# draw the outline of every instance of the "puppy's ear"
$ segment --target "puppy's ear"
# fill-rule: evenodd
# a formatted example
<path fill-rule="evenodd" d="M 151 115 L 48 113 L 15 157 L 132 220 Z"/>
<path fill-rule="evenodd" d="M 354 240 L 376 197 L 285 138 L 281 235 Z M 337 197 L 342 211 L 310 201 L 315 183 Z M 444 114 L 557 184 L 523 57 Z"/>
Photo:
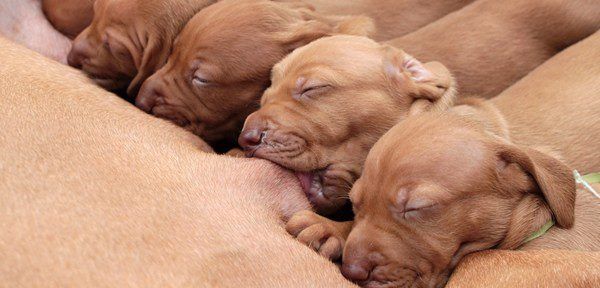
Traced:
<path fill-rule="evenodd" d="M 413 102 L 410 109 L 409 115 L 418 114 L 425 111 L 436 110 L 444 110 L 453 105 L 456 94 L 456 83 L 451 73 L 443 64 L 436 62 L 422 63 L 410 55 L 401 50 L 385 44 L 382 49 L 383 54 L 383 66 L 385 74 L 391 82 L 396 94 L 402 97 L 408 96 L 412 98 Z"/>
<path fill-rule="evenodd" d="M 558 226 L 565 228 L 573 227 L 576 192 L 576 185 L 571 169 L 559 160 L 541 152 L 527 147 L 519 147 L 504 143 L 499 145 L 497 164 L 498 177 L 503 189 L 509 193 L 523 194 L 511 216 L 509 227 L 505 238 L 499 247 L 505 249 L 515 249 L 528 237 L 553 218 Z"/>
<path fill-rule="evenodd" d="M 282 37 L 284 44 L 290 52 L 311 42 L 323 37 L 343 34 L 361 36 L 370 36 L 375 30 L 375 25 L 371 18 L 364 16 L 328 16 L 319 14 L 310 6 L 293 2 L 291 3 L 279 3 L 294 11 L 290 11 L 295 17 L 294 22 L 288 26 Z"/>
<path fill-rule="evenodd" d="M 134 78 L 128 87 L 127 92 L 128 96 L 135 98 L 143 82 L 158 70 L 161 66 L 165 64 L 168 58 L 170 52 L 169 45 L 157 37 L 153 37 L 149 39 L 148 44 L 143 52 L 136 76 Z"/>

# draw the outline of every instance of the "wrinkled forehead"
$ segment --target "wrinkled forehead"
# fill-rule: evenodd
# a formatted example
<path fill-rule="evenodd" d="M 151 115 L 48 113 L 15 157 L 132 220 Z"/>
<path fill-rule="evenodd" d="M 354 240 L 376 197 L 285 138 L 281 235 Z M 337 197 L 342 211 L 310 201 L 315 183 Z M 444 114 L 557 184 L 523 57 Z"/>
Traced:
<path fill-rule="evenodd" d="M 403 121 L 380 139 L 368 156 L 363 177 L 370 178 L 384 178 L 372 183 L 398 183 L 398 185 L 407 184 L 434 183 L 447 187 L 451 191 L 467 191 L 482 180 L 495 164 L 493 155 L 479 131 L 470 126 L 469 122 L 464 122 L 453 118 L 436 115 L 429 115 L 424 117 L 412 117 Z"/>
<path fill-rule="evenodd" d="M 134 15 L 137 11 L 136 6 L 138 1 L 136 0 L 131 1 L 127 0 L 96 0 L 94 4 L 95 22 L 101 21 L 106 23 L 110 23 L 121 24 L 130 22 Z"/>
<path fill-rule="evenodd" d="M 202 10 L 190 20 L 176 39 L 175 46 L 177 52 L 184 55 L 186 59 L 193 58 L 204 58 L 209 61 L 218 62 L 218 66 L 223 66 L 223 69 L 258 70 L 270 69 L 282 56 L 281 47 L 277 37 L 279 32 L 286 24 L 280 20 L 284 18 L 272 9 L 273 5 L 266 7 L 263 2 L 244 1 L 235 5 L 223 5 L 230 2 L 219 2 Z"/>
<path fill-rule="evenodd" d="M 382 56 L 380 45 L 373 41 L 365 37 L 351 36 L 334 36 L 323 38 L 315 41 L 303 47 L 297 49 L 273 68 L 273 81 L 275 82 L 282 79 L 286 76 L 291 75 L 320 78 L 334 78 L 338 80 L 345 79 L 349 80 L 364 79 L 368 76 L 372 78 L 382 71 Z"/>

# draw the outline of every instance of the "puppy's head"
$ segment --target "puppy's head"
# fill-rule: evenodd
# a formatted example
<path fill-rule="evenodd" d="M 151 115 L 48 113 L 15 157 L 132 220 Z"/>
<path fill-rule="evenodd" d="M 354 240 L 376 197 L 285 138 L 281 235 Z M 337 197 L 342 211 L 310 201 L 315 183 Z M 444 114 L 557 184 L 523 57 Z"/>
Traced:
<path fill-rule="evenodd" d="M 568 228 L 572 226 L 574 219 L 575 185 L 571 170 L 559 161 L 534 149 L 516 146 L 486 132 L 479 126 L 455 115 L 433 113 L 410 118 L 397 125 L 378 141 L 367 158 L 363 175 L 356 183 L 350 194 L 356 215 L 354 227 L 346 242 L 342 271 L 346 277 L 369 287 L 442 287 L 450 272 L 462 257 L 469 253 L 490 248 L 515 249 L 528 237 L 553 218 L 560 227 Z"/>
<path fill-rule="evenodd" d="M 368 38 L 355 36 L 335 36 L 321 39 L 297 50 L 274 67 L 271 86 L 263 95 L 260 109 L 248 117 L 239 141 L 249 156 L 264 158 L 296 171 L 310 200 L 318 211 L 325 214 L 334 212 L 347 201 L 347 195 L 354 182 L 360 175 L 364 159 L 372 145 L 392 126 L 410 114 L 417 114 L 429 110 L 444 109 L 450 105 L 454 96 L 453 81 L 447 69 L 437 62 L 423 64 L 400 50 L 378 44 Z"/>
<path fill-rule="evenodd" d="M 171 48 L 173 40 L 186 22 L 196 11 L 210 4 L 215 1 L 181 0 L 176 3 L 166 0 L 96 0 L 94 4 L 94 17 L 91 24 L 74 41 L 73 47 L 68 58 L 69 64 L 82 69 L 98 84 L 109 90 L 116 90 L 127 89 L 127 93 L 132 97 L 136 95 L 142 82 L 165 63 Z"/>
<path fill-rule="evenodd" d="M 243 121 L 247 115 L 258 108 L 258 100 L 269 83 L 269 78 L 271 67 L 293 50 L 318 38 L 336 33 L 363 33 L 366 27 L 371 27 L 369 21 L 361 17 L 348 18 L 344 17 L 326 17 L 316 13 L 304 5 L 295 3 L 279 3 L 271 1 L 225 0 L 217 3 L 203 10 L 191 19 L 176 40 L 173 51 L 166 65 L 145 82 L 136 100 L 136 105 L 142 109 L 159 117 L 165 118 L 185 127 L 206 140 L 212 143 L 223 140 L 235 140 Z"/>

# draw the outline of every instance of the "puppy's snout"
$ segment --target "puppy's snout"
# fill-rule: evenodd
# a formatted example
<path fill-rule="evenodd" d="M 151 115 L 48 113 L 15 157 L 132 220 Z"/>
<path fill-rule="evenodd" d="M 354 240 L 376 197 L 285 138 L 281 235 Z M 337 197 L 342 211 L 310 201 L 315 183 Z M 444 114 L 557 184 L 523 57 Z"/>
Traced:
<path fill-rule="evenodd" d="M 154 107 L 157 103 L 158 99 L 162 97 L 162 94 L 158 88 L 156 81 L 152 78 L 148 78 L 141 87 L 135 101 L 135 105 L 142 110 L 148 113 L 150 113 Z"/>
<path fill-rule="evenodd" d="M 253 150 L 260 145 L 266 133 L 266 125 L 264 125 L 264 120 L 256 113 L 252 113 L 247 119 L 243 129 L 238 139 L 238 143 L 244 150 L 249 151 Z"/>
<path fill-rule="evenodd" d="M 68 55 L 67 60 L 69 65 L 76 68 L 81 69 L 84 62 L 90 58 L 91 52 L 91 48 L 88 43 L 84 40 L 75 40 L 72 49 Z"/>
<path fill-rule="evenodd" d="M 362 262 L 350 263 L 344 263 L 341 270 L 343 275 L 348 279 L 355 282 L 361 282 L 367 280 L 369 276 L 371 269 L 366 261 L 360 261 Z"/>
<path fill-rule="evenodd" d="M 264 136 L 264 132 L 257 129 L 252 129 L 250 130 L 246 130 L 242 132 L 238 140 L 239 144 L 245 149 L 248 149 L 257 146 L 261 143 L 261 141 Z"/>

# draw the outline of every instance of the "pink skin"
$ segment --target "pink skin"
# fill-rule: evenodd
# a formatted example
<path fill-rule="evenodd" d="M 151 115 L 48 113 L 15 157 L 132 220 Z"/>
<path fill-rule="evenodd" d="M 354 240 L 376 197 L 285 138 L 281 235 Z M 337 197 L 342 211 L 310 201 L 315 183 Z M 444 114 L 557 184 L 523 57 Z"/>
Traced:
<path fill-rule="evenodd" d="M 2 0 L 0 3 L 0 36 L 4 37 L 35 51 L 45 56 L 65 64 L 67 63 L 67 55 L 71 48 L 71 41 L 55 29 L 46 18 L 42 10 L 41 4 L 41 0 Z"/>

